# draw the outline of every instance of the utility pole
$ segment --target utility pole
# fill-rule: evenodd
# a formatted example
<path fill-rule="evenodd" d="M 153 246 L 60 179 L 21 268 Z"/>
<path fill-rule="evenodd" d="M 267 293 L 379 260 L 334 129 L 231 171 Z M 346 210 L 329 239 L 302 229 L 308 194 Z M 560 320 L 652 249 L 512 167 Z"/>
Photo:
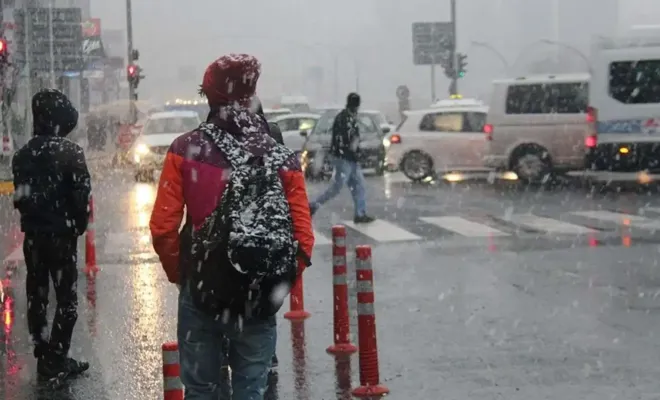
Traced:
<path fill-rule="evenodd" d="M 32 31 L 32 21 L 31 14 L 29 14 L 28 3 L 26 0 L 23 4 L 23 13 L 25 20 L 24 25 L 25 45 L 25 53 L 26 89 L 25 108 L 24 113 L 25 117 L 24 122 L 24 138 L 28 139 L 31 135 L 32 119 L 32 113 L 27 111 L 31 109 L 31 99 L 33 94 L 32 83 L 31 47 Z"/>
<path fill-rule="evenodd" d="M 132 9 L 131 0 L 126 0 L 126 7 L 127 29 L 127 44 L 128 50 L 127 65 L 132 65 L 134 61 L 133 58 L 133 41 L 132 18 Z M 129 83 L 129 113 L 130 123 L 134 123 L 137 122 L 137 114 L 135 105 L 133 104 L 135 96 L 135 89 L 133 85 Z"/>
<path fill-rule="evenodd" d="M 50 0 L 48 9 L 49 29 L 49 44 L 50 66 L 50 88 L 56 88 L 55 66 L 54 49 L 54 43 L 53 20 L 53 0 Z M 82 80 L 82 73 L 81 78 Z"/>
<path fill-rule="evenodd" d="M 459 69 L 457 65 L 457 32 L 456 9 L 456 0 L 450 0 L 450 8 L 452 28 L 453 44 L 450 55 L 453 75 L 449 92 L 451 96 L 452 95 L 458 94 L 458 79 Z"/>
<path fill-rule="evenodd" d="M 339 101 L 339 70 L 338 72 L 339 64 L 339 59 L 337 55 L 335 54 L 333 59 L 334 63 L 333 68 L 333 97 L 335 102 Z"/>

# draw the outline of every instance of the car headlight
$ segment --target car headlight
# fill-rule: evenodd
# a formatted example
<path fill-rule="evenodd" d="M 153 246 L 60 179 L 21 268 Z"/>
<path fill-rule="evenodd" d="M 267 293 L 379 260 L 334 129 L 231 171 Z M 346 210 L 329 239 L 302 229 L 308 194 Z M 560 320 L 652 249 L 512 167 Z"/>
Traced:
<path fill-rule="evenodd" d="M 150 151 L 149 147 L 147 145 L 143 144 L 140 144 L 136 146 L 135 150 L 135 154 L 140 155 L 145 155 L 149 153 Z"/>

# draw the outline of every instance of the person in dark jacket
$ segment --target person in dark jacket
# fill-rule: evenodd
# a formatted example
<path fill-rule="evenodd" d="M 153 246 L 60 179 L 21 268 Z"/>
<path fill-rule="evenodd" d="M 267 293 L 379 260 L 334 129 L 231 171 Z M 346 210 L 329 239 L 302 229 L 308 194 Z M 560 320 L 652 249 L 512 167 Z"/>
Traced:
<path fill-rule="evenodd" d="M 65 137 L 77 126 L 78 113 L 66 96 L 57 90 L 44 89 L 33 96 L 32 105 L 34 137 L 14 155 L 12 162 L 15 189 L 14 206 L 20 213 L 21 228 L 25 235 L 23 248 L 27 271 L 26 281 L 28 325 L 37 360 L 37 372 L 42 379 L 61 379 L 84 372 L 90 365 L 68 357 L 73 330 L 78 316 L 77 311 L 77 238 L 86 231 L 89 217 L 89 204 L 91 189 L 90 177 L 82 148 Z M 49 285 L 49 276 L 52 277 L 57 299 L 57 305 L 50 337 L 47 332 L 47 312 Z"/>
<path fill-rule="evenodd" d="M 348 185 L 352 195 L 354 204 L 354 223 L 368 223 L 375 220 L 366 214 L 365 186 L 364 177 L 359 162 L 359 143 L 360 139 L 358 123 L 358 112 L 361 100 L 357 93 L 350 93 L 347 97 L 346 107 L 335 117 L 332 128 L 331 148 L 330 152 L 333 157 L 334 167 L 334 180 L 329 188 L 309 204 L 312 215 L 325 203 L 338 195 L 344 186 Z"/>

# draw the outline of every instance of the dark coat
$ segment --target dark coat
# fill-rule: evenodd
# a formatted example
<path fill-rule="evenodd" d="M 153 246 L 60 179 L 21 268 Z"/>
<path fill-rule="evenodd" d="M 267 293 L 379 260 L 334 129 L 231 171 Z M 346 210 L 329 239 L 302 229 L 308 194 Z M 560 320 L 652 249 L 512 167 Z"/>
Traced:
<path fill-rule="evenodd" d="M 15 191 L 14 206 L 21 213 L 21 227 L 24 233 L 63 235 L 82 235 L 88 226 L 91 186 L 90 177 L 82 148 L 65 137 L 77 126 L 78 113 L 65 95 L 55 90 L 47 89 L 39 92 L 32 98 L 32 106 L 34 125 L 34 137 L 13 156 L 12 167 Z"/>

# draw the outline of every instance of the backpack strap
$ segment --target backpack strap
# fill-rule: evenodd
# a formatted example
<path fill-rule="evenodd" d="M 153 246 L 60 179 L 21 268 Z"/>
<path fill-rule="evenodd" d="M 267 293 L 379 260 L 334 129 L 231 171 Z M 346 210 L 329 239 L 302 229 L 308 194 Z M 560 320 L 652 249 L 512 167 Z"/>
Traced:
<path fill-rule="evenodd" d="M 216 125 L 209 123 L 202 123 L 199 128 L 200 131 L 210 138 L 213 143 L 219 148 L 226 157 L 234 169 L 248 163 L 253 156 L 247 152 L 233 136 L 220 129 Z"/>

